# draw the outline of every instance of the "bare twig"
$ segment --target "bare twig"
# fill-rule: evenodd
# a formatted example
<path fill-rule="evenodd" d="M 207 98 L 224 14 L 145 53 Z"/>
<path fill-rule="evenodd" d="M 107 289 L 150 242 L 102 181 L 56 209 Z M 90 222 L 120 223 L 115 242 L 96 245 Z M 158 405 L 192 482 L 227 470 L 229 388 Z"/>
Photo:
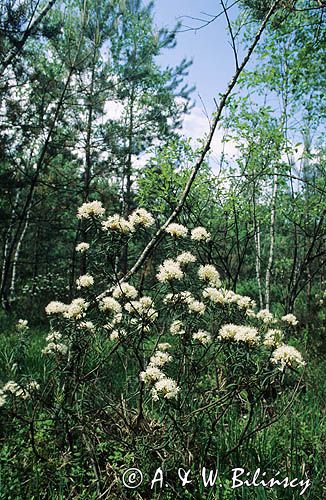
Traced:
<path fill-rule="evenodd" d="M 210 149 L 212 140 L 228 98 L 236 84 L 240 75 L 244 69 L 260 39 L 267 24 L 274 12 L 280 0 L 277 0 L 270 8 L 258 31 L 241 64 L 235 73 L 228 86 L 226 91 L 222 96 L 218 105 L 213 123 L 209 134 L 207 140 L 197 161 L 193 167 L 180 199 L 177 205 L 166 221 L 157 231 L 151 240 L 147 245 L 139 257 L 134 265 L 126 275 L 120 279 L 120 283 L 127 281 L 138 271 L 160 241 L 162 240 L 165 230 L 172 221 L 178 216 L 182 209 L 198 172 L 204 161 Z M 110 289 L 105 291 L 96 298 L 100 300 L 109 293 Z"/>

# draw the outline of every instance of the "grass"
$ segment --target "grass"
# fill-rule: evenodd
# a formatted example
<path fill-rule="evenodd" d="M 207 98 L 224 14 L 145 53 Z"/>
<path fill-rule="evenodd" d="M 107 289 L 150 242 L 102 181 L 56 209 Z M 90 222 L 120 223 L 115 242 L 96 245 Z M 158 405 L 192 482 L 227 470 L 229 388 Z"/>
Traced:
<path fill-rule="evenodd" d="M 308 363 L 304 377 L 304 386 L 288 412 L 270 427 L 262 431 L 244 444 L 223 463 L 219 463 L 219 471 L 221 488 L 205 488 L 198 484 L 196 496 L 184 490 L 172 494 L 168 489 L 157 491 L 153 498 L 170 500 L 177 498 L 223 499 L 264 500 L 303 498 L 299 495 L 300 487 L 294 490 L 275 487 L 273 489 L 245 487 L 236 489 L 231 488 L 232 467 L 241 467 L 249 471 L 255 471 L 258 467 L 263 471 L 267 471 L 266 477 L 271 478 L 275 472 L 280 471 L 280 477 L 299 478 L 308 477 L 313 482 L 303 497 L 313 500 L 325 499 L 325 487 L 323 483 L 325 472 L 324 440 L 326 435 L 326 425 L 324 409 L 324 402 L 326 398 L 326 385 L 324 377 L 326 361 L 319 358 L 318 354 L 310 357 L 306 354 Z M 24 434 L 10 430 L 10 440 L 6 429 L 0 431 L 1 438 L 0 499 L 51 498 L 60 500 L 67 498 L 67 479 L 64 468 L 58 469 L 54 462 L 50 468 L 52 476 L 49 481 L 49 490 L 43 494 L 45 477 L 42 463 L 33 459 L 32 477 L 21 476 L 22 472 L 18 464 L 31 459 L 32 452 L 26 445 L 26 454 L 21 457 L 16 454 L 18 449 L 24 449 Z M 0 384 L 15 378 L 15 370 L 33 377 L 41 383 L 46 376 L 44 362 L 40 352 L 44 345 L 47 332 L 44 327 L 34 327 L 29 330 L 27 336 L 21 339 L 10 320 L 3 320 L 0 332 Z M 227 423 L 228 432 L 220 437 L 227 449 L 232 441 L 232 432 L 236 432 L 241 424 L 237 418 Z M 74 481 L 88 482 L 89 470 L 73 470 Z M 95 499 L 96 495 L 86 492 L 73 498 Z M 125 498 L 137 498 L 132 490 L 128 490 Z M 16 451 L 15 443 L 19 444 Z M 17 363 L 17 368 L 11 367 Z"/>

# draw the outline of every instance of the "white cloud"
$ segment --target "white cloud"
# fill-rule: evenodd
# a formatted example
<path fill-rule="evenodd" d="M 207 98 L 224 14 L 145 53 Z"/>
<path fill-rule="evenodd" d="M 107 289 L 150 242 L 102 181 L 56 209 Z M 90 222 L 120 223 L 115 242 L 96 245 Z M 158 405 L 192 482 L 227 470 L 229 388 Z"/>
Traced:
<path fill-rule="evenodd" d="M 120 120 L 122 117 L 124 110 L 124 105 L 119 102 L 113 100 L 109 100 L 105 102 L 104 109 L 104 115 L 106 119 L 111 120 Z"/>
<path fill-rule="evenodd" d="M 185 115 L 181 132 L 188 138 L 192 138 L 193 145 L 195 146 L 198 140 L 203 138 L 208 135 L 210 128 L 210 124 L 208 119 L 201 107 L 195 106 L 189 114 Z M 229 142 L 223 143 L 223 139 L 225 132 L 223 128 L 219 126 L 214 134 L 211 145 L 211 165 L 214 171 L 214 166 L 219 160 L 222 153 L 233 158 L 239 154 L 234 141 L 230 140 Z"/>

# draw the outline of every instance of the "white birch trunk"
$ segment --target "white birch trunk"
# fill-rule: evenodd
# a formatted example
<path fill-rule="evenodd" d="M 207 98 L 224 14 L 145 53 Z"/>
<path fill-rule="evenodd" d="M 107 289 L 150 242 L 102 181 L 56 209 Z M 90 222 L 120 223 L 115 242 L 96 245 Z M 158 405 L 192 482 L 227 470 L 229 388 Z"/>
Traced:
<path fill-rule="evenodd" d="M 265 283 L 265 306 L 268 311 L 270 308 L 270 284 L 271 272 L 273 264 L 274 257 L 275 235 L 276 211 L 276 203 L 278 184 L 278 177 L 276 169 L 273 176 L 273 186 L 271 204 L 270 229 L 270 239 L 269 256 L 266 270 Z"/>

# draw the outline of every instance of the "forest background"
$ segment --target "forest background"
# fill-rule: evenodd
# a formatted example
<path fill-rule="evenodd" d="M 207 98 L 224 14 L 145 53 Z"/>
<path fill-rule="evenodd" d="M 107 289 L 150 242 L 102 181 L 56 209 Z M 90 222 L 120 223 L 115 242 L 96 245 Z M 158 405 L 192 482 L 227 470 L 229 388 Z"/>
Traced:
<path fill-rule="evenodd" d="M 293 313 L 299 321 L 287 330 L 287 341 L 300 350 L 307 364 L 287 411 L 278 410 L 278 401 L 268 409 L 273 422 L 250 437 L 248 428 L 236 423 L 244 410 L 233 405 L 229 423 L 219 419 L 232 436 L 220 445 L 228 458 L 223 464 L 225 477 L 232 464 L 245 463 L 251 468 L 263 465 L 269 470 L 286 470 L 288 475 L 311 477 L 313 484 L 306 494 L 307 498 L 322 498 L 325 373 L 325 146 L 323 139 L 325 113 L 325 8 L 321 0 L 272 2 L 268 0 L 244 0 L 216 3 L 216 11 L 203 14 L 198 1 L 198 16 L 185 17 L 173 28 L 162 28 L 154 3 L 135 0 L 24 0 L 1 0 L 0 7 L 0 223 L 1 245 L 0 382 L 23 381 L 29 376 L 41 383 L 50 380 L 46 356 L 39 356 L 50 330 L 45 308 L 50 301 L 72 302 L 78 292 L 78 276 L 97 275 L 95 295 L 133 274 L 135 265 L 140 289 L 155 290 L 151 276 L 174 248 L 164 230 L 166 221 L 190 227 L 205 227 L 210 235 L 206 248 L 196 258 L 215 265 L 225 289 L 253 298 L 259 309 L 280 318 Z M 52 498 L 132 498 L 116 484 L 107 494 L 108 484 L 123 467 L 146 457 L 144 442 L 123 440 L 104 449 L 105 435 L 71 440 L 66 429 L 59 444 L 45 437 L 54 432 L 47 409 L 49 394 L 36 407 L 20 409 L 1 407 L 1 498 L 44 498 L 49 476 Z M 190 61 L 185 59 L 173 65 L 166 64 L 181 31 L 195 31 L 199 40 L 222 19 L 230 49 L 230 86 L 210 97 L 199 95 L 189 82 Z M 80 205 L 99 200 L 109 215 L 118 214 L 126 220 L 141 206 L 154 216 L 156 233 L 139 232 L 135 241 L 104 242 L 102 252 L 87 255 L 76 250 L 80 241 L 91 245 L 101 239 L 85 218 L 76 216 Z M 256 490 L 256 498 L 292 498 L 293 492 Z M 228 483 L 215 498 L 237 498 Z M 109 456 L 112 471 L 105 477 L 103 455 Z M 237 396 L 246 407 L 251 396 L 239 389 Z M 189 498 L 201 498 L 200 488 L 189 491 Z M 65 419 L 74 403 L 65 401 Z M 174 483 L 173 499 L 182 494 Z M 205 135 L 195 136 L 205 122 Z M 203 57 L 202 66 L 216 63 Z M 244 489 L 241 498 L 253 498 Z M 18 319 L 29 321 L 19 328 Z M 263 391 L 258 400 L 268 399 Z M 85 465 L 90 455 L 90 471 Z"/>

